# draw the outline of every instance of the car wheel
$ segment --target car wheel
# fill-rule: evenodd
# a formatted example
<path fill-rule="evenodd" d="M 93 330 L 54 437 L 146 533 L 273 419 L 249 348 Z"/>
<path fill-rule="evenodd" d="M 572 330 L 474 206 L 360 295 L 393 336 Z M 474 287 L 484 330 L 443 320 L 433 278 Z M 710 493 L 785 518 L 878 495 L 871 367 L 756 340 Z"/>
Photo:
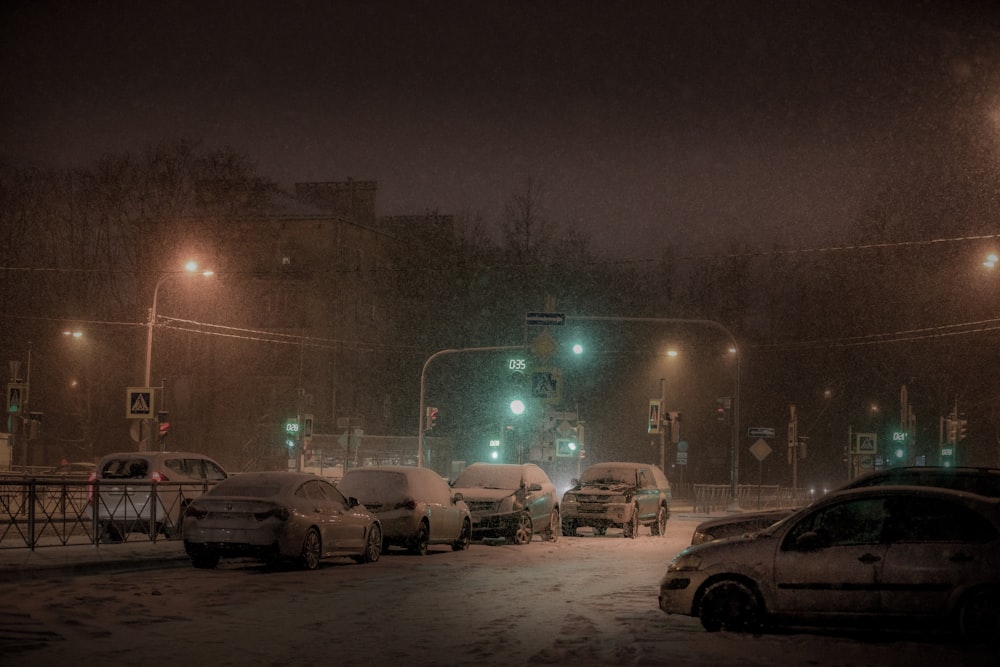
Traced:
<path fill-rule="evenodd" d="M 124 541 L 124 537 L 122 532 L 117 525 L 111 522 L 101 522 L 99 529 L 99 541 L 102 543 L 119 543 Z"/>
<path fill-rule="evenodd" d="M 218 566 L 220 555 L 218 552 L 208 549 L 200 549 L 189 555 L 193 566 L 200 569 L 212 569 Z"/>
<path fill-rule="evenodd" d="M 639 512 L 638 507 L 633 507 L 632 514 L 630 520 L 623 525 L 623 536 L 626 538 L 634 539 L 638 537 L 639 527 Z"/>
<path fill-rule="evenodd" d="M 429 528 L 426 522 L 422 521 L 421 522 L 418 527 L 417 533 L 411 545 L 410 549 L 411 553 L 422 556 L 427 554 L 429 542 Z"/>
<path fill-rule="evenodd" d="M 468 549 L 471 543 L 471 522 L 466 519 L 463 523 L 460 535 L 457 541 L 452 544 L 452 549 L 455 551 L 460 551 Z"/>
<path fill-rule="evenodd" d="M 383 537 L 381 527 L 377 524 L 373 524 L 368 534 L 365 551 L 360 562 L 367 563 L 372 563 L 378 561 L 382 551 Z"/>
<path fill-rule="evenodd" d="M 319 565 L 321 559 L 322 547 L 320 536 L 318 531 L 314 528 L 310 528 L 307 532 L 305 537 L 299 559 L 300 564 L 304 569 L 315 570 Z"/>
<path fill-rule="evenodd" d="M 593 531 L 595 535 L 602 536 L 606 534 L 606 528 L 605 526 L 601 526 L 599 527 L 595 527 L 594 526 Z"/>
<path fill-rule="evenodd" d="M 666 508 L 660 505 L 656 520 L 651 526 L 651 534 L 655 536 L 661 536 L 665 535 L 666 526 L 668 518 L 668 514 Z"/>
<path fill-rule="evenodd" d="M 550 516 L 550 521 L 548 526 L 542 534 L 543 540 L 553 542 L 557 541 L 561 531 L 561 520 L 559 510 L 554 508 Z"/>
<path fill-rule="evenodd" d="M 531 542 L 533 535 L 533 530 L 531 518 L 527 513 L 521 513 L 518 517 L 516 526 L 513 532 L 510 536 L 511 541 L 517 545 L 527 544 Z"/>
<path fill-rule="evenodd" d="M 577 536 L 576 525 L 573 521 L 563 521 L 561 525 L 561 531 L 563 535 L 568 536 Z"/>
<path fill-rule="evenodd" d="M 703 595 L 699 607 L 699 618 L 705 630 L 711 632 L 726 630 L 740 632 L 761 630 L 763 611 L 757 596 L 749 586 L 739 581 L 725 580 L 710 585 Z"/>
<path fill-rule="evenodd" d="M 1000 632 L 1000 591 L 986 589 L 982 589 L 972 592 L 965 597 L 960 605 L 958 614 L 959 630 L 963 638 L 973 641 L 998 641 L 997 637 Z"/>

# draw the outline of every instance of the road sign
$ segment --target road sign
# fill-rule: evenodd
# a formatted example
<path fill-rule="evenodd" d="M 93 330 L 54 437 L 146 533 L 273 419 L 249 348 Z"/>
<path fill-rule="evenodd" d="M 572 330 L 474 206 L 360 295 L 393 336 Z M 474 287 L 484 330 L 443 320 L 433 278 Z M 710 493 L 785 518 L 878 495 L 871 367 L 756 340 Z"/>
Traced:
<path fill-rule="evenodd" d="M 762 439 L 758 439 L 750 448 L 751 452 L 758 461 L 762 461 L 772 452 L 772 448 Z"/>
<path fill-rule="evenodd" d="M 526 314 L 526 325 L 533 326 L 564 325 L 566 317 L 564 313 L 553 313 L 535 312 Z"/>
<path fill-rule="evenodd" d="M 126 417 L 130 419 L 145 419 L 152 418 L 155 413 L 154 406 L 155 397 L 154 388 L 148 387 L 127 387 L 127 412 Z"/>
<path fill-rule="evenodd" d="M 775 429 L 772 427 L 748 427 L 748 438 L 775 438 Z"/>

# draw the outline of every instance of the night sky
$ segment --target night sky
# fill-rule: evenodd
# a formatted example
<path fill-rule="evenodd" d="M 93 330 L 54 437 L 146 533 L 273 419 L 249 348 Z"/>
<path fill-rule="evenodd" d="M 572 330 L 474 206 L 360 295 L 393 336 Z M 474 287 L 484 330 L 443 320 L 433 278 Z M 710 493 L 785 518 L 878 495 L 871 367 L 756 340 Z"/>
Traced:
<path fill-rule="evenodd" d="M 504 204 L 528 177 L 541 184 L 546 212 L 557 225 L 578 227 L 593 239 L 595 249 L 621 257 L 643 258 L 668 241 L 703 251 L 738 242 L 799 246 L 844 241 L 843 231 L 901 163 L 948 159 L 934 142 L 942 135 L 961 135 L 994 151 L 1000 148 L 1000 3 L 900 1 L 760 2 L 299 2 L 295 1 L 108 2 L 13 2 L 0 11 L 0 155 L 16 165 L 86 166 L 102 154 L 138 151 L 160 141 L 189 139 L 246 153 L 264 175 L 289 188 L 295 181 L 378 180 L 378 215 L 418 213 L 481 213 L 489 224 L 498 221 Z"/>

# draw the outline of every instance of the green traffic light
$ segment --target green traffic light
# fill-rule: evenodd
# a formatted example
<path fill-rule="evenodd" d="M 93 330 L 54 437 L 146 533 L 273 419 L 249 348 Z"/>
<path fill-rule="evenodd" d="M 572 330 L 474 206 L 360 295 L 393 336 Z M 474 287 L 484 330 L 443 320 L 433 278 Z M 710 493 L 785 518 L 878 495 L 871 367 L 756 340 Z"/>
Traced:
<path fill-rule="evenodd" d="M 524 402 L 520 399 L 515 399 L 510 402 L 509 407 L 512 413 L 516 415 L 520 415 L 524 413 L 526 408 Z"/>

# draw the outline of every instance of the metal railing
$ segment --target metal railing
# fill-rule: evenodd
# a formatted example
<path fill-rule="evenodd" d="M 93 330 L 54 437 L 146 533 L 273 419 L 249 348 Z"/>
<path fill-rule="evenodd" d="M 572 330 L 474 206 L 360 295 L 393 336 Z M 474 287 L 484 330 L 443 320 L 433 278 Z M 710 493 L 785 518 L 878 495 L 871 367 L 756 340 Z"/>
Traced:
<path fill-rule="evenodd" d="M 135 541 L 156 541 L 160 539 L 180 539 L 184 509 L 190 500 L 204 493 L 213 483 L 155 482 L 151 480 L 90 480 L 39 476 L 32 477 L 6 476 L 0 478 L 0 549 L 45 547 Z"/>
<path fill-rule="evenodd" d="M 775 509 L 797 507 L 810 502 L 809 495 L 800 488 L 797 493 L 791 488 L 774 485 L 738 485 L 736 501 L 742 510 Z M 731 503 L 731 486 L 727 484 L 693 484 L 693 512 L 706 514 L 727 509 Z"/>

